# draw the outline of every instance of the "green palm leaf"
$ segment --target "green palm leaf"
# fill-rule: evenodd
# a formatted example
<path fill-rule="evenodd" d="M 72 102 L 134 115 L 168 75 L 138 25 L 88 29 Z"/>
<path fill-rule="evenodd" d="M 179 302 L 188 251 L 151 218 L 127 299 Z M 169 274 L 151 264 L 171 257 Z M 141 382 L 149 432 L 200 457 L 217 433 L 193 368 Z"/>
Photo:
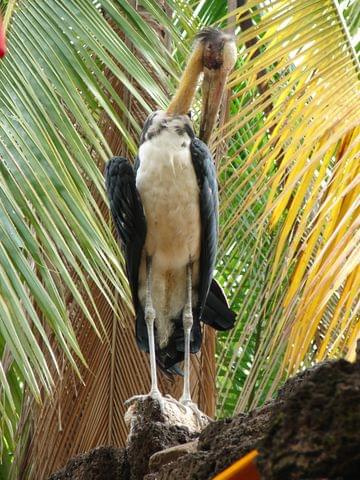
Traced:
<path fill-rule="evenodd" d="M 241 52 L 241 67 L 233 73 L 230 83 L 234 91 L 232 114 L 217 137 L 222 141 L 226 135 L 230 143 L 229 155 L 219 168 L 223 179 L 222 200 L 223 229 L 222 260 L 218 272 L 232 288 L 232 295 L 240 311 L 237 328 L 220 342 L 218 363 L 219 399 L 219 413 L 228 414 L 257 405 L 270 396 L 286 375 L 317 360 L 346 354 L 353 359 L 359 328 L 358 284 L 360 276 L 358 264 L 357 215 L 359 187 L 358 165 L 359 151 L 359 65 L 339 10 L 333 2 L 312 1 L 306 2 L 274 2 L 257 9 L 254 1 L 235 11 L 239 19 L 250 18 L 254 27 L 239 35 L 239 42 L 249 43 Z"/>

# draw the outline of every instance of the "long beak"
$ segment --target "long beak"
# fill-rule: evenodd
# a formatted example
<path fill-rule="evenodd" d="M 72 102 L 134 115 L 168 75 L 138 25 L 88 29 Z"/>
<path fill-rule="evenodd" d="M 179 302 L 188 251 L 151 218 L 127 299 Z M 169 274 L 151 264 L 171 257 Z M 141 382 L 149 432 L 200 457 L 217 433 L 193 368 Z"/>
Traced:
<path fill-rule="evenodd" d="M 199 138 L 206 143 L 208 143 L 213 132 L 228 76 L 236 61 L 236 45 L 233 37 L 223 32 L 215 30 L 208 30 L 203 37 L 204 46 L 203 63 L 203 69 L 204 75 L 202 89 L 202 95 L 203 99 Z"/>
<path fill-rule="evenodd" d="M 227 74 L 220 69 L 216 70 L 205 68 L 204 73 L 202 89 L 202 94 L 203 98 L 201 120 L 200 127 L 199 138 L 206 143 L 208 144 L 216 122 L 227 78 Z"/>

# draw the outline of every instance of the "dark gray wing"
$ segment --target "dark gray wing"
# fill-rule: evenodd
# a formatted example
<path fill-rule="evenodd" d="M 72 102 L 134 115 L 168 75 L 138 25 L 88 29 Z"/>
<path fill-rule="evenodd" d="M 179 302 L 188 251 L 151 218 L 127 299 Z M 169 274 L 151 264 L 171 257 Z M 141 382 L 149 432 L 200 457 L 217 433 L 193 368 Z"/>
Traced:
<path fill-rule="evenodd" d="M 200 192 L 201 239 L 199 294 L 197 309 L 198 318 L 218 330 L 226 330 L 230 328 L 234 325 L 235 315 L 229 308 L 223 291 L 213 278 L 213 271 L 215 266 L 218 238 L 218 190 L 216 176 L 216 171 L 212 156 L 206 144 L 197 138 L 194 138 L 191 143 L 190 150 Z"/>
<path fill-rule="evenodd" d="M 137 316 L 141 308 L 138 297 L 138 281 L 141 257 L 146 235 L 146 221 L 140 197 L 136 187 L 134 170 L 128 160 L 122 157 L 114 157 L 106 164 L 106 187 L 109 200 L 111 213 L 116 227 L 117 232 L 121 240 L 126 264 L 127 274 L 132 294 L 134 306 Z"/>
<path fill-rule="evenodd" d="M 200 202 L 201 230 L 200 280 L 199 285 L 198 314 L 200 319 L 201 318 L 212 279 L 215 265 L 218 237 L 218 192 L 215 168 L 211 154 L 207 146 L 199 138 L 194 138 L 190 145 L 190 150 L 199 188 Z"/>

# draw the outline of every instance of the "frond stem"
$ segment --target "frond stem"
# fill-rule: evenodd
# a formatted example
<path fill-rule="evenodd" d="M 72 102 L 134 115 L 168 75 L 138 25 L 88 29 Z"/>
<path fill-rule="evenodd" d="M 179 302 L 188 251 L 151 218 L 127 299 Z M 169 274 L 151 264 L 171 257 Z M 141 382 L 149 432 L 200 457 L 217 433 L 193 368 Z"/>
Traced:
<path fill-rule="evenodd" d="M 358 57 L 351 39 L 351 36 L 348 28 L 343 14 L 342 13 L 339 5 L 338 0 L 333 0 L 333 3 L 336 10 L 342 26 L 343 32 L 349 46 L 353 60 L 354 65 L 360 76 L 360 62 Z"/>
<path fill-rule="evenodd" d="M 3 22 L 3 26 L 5 34 L 6 33 L 8 25 L 12 16 L 16 4 L 16 0 L 9 0 L 8 6 L 7 6 L 4 17 Z"/>

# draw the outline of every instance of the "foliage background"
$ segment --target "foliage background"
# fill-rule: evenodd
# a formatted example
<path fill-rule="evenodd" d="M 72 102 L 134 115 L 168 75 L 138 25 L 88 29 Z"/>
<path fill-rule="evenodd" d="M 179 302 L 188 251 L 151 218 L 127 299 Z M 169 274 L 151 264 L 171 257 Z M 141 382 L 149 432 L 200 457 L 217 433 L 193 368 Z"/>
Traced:
<path fill-rule="evenodd" d="M 142 122 L 152 108 L 165 107 L 177 84 L 195 33 L 205 24 L 235 29 L 239 51 L 238 65 L 229 80 L 230 104 L 225 101 L 211 146 L 217 160 L 221 195 L 221 237 L 217 274 L 238 314 L 237 328 L 217 340 L 218 415 L 227 415 L 262 403 L 290 373 L 327 357 L 353 356 L 359 329 L 359 60 L 360 2 L 317 0 L 227 2 L 207 1 L 185 2 L 169 0 L 163 4 L 150 0 L 134 3 L 111 0 L 101 1 L 0 2 L 8 35 L 9 52 L 0 66 L 0 239 L 0 346 L 2 478 L 26 474 L 28 478 L 41 478 L 75 452 L 103 442 L 119 443 L 124 435 L 121 407 L 122 398 L 148 388 L 148 362 L 132 346 L 132 312 L 120 252 L 111 231 L 103 185 L 103 164 L 112 153 L 134 156 Z M 211 337 L 203 357 L 194 363 L 194 377 L 199 376 L 197 395 L 204 398 L 211 373 Z M 194 122 L 198 123 L 199 103 L 195 104 Z M 53 400 L 46 399 L 49 392 L 56 392 Z M 16 468 L 10 473 L 13 455 Z"/>

